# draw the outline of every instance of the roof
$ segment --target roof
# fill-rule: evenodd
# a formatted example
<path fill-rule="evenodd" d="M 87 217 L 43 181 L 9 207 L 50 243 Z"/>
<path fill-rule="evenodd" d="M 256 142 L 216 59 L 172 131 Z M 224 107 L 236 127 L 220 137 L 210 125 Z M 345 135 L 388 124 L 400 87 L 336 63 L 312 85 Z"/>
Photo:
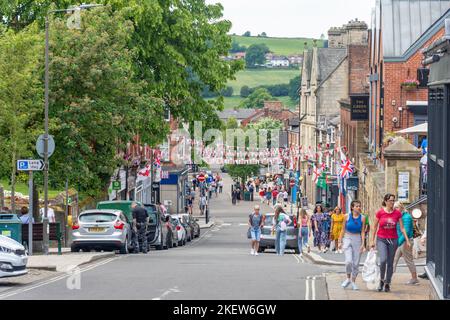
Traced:
<path fill-rule="evenodd" d="M 380 30 L 380 23 L 382 24 L 383 36 L 383 48 L 385 57 L 402 57 L 410 47 L 438 20 L 450 9 L 450 0 L 377 0 L 377 7 L 374 13 L 373 20 L 377 22 L 372 26 L 372 30 L 376 29 Z M 380 21 L 380 9 L 382 13 L 382 21 Z"/>
<path fill-rule="evenodd" d="M 347 56 L 347 49 L 333 48 L 318 48 L 318 65 L 319 71 L 318 78 L 319 82 L 326 80 L 336 69 Z"/>
<path fill-rule="evenodd" d="M 224 119 L 228 119 L 232 117 L 236 118 L 238 120 L 246 119 L 256 113 L 258 111 L 255 109 L 238 109 L 236 110 L 232 109 L 228 109 L 218 113 L 219 118 L 223 120 Z"/>

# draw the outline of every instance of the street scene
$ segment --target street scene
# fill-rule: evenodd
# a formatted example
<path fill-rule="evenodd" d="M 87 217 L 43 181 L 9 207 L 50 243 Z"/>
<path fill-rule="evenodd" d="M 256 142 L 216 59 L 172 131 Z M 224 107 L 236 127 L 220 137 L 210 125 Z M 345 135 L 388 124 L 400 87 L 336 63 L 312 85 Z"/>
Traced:
<path fill-rule="evenodd" d="M 450 218 L 446 210 L 449 198 L 448 144 L 450 112 L 450 0 L 350 0 L 347 9 L 331 0 L 282 0 L 272 13 L 268 1 L 244 1 L 237 7 L 233 0 L 174 0 L 100 1 L 88 4 L 75 1 L 0 1 L 0 231 L 0 300 L 13 301 L 47 300 L 232 301 L 265 301 L 276 304 L 291 301 L 365 300 L 404 301 L 450 299 Z M 171 315 L 205 316 L 218 310 L 190 309 L 182 306 L 171 309 Z M 269 304 L 262 303 L 249 311 L 235 310 L 230 314 L 275 315 Z M 310 6 L 316 10 L 316 19 L 300 9 Z"/>

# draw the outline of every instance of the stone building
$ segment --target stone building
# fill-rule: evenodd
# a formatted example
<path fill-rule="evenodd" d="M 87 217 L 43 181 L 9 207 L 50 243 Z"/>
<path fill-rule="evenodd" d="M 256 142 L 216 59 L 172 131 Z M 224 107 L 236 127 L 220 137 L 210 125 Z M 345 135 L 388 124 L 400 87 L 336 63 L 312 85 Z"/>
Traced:
<path fill-rule="evenodd" d="M 311 168 L 317 162 L 316 155 L 319 142 L 333 142 L 323 140 L 321 127 L 340 116 L 340 105 L 339 101 L 347 98 L 349 94 L 349 46 L 367 45 L 367 24 L 356 19 L 341 28 L 330 28 L 329 33 L 328 48 L 312 48 L 304 52 L 304 58 L 302 70 L 302 80 L 300 94 L 300 143 L 303 150 L 309 151 L 315 156 L 302 160 L 301 171 L 304 176 L 302 193 L 308 198 L 309 203 L 314 203 L 323 199 L 311 177 Z"/>

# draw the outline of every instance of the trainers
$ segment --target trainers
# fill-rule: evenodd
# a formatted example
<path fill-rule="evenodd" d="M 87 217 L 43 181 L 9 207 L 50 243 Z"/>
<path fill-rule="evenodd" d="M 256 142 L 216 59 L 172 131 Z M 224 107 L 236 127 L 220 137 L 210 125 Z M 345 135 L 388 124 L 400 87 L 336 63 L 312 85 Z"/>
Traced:
<path fill-rule="evenodd" d="M 428 277 L 426 273 L 419 275 L 418 277 L 422 279 L 428 279 Z"/>
<path fill-rule="evenodd" d="M 254 254 L 255 256 L 259 256 L 258 252 L 255 252 Z"/>
<path fill-rule="evenodd" d="M 351 282 L 350 279 L 347 278 L 341 285 L 344 289 L 348 287 L 349 286 Z"/>
<path fill-rule="evenodd" d="M 252 248 L 250 254 L 253 255 L 255 254 L 254 248 L 253 250 Z"/>
<path fill-rule="evenodd" d="M 384 287 L 384 291 L 386 292 L 390 292 L 390 284 L 388 284 L 386 283 Z"/>
<path fill-rule="evenodd" d="M 356 284 L 357 283 L 352 282 L 351 285 L 352 283 L 352 289 L 355 291 L 359 290 L 359 289 Z"/>
<path fill-rule="evenodd" d="M 384 287 L 384 281 L 380 280 L 380 282 L 378 288 L 377 287 L 378 292 L 379 292 L 383 291 Z"/>
<path fill-rule="evenodd" d="M 310 253 L 311 249 L 310 250 L 310 246 L 307 247 L 307 252 Z"/>
<path fill-rule="evenodd" d="M 415 285 L 419 284 L 419 281 L 416 279 L 411 279 L 405 284 L 408 285 Z"/>

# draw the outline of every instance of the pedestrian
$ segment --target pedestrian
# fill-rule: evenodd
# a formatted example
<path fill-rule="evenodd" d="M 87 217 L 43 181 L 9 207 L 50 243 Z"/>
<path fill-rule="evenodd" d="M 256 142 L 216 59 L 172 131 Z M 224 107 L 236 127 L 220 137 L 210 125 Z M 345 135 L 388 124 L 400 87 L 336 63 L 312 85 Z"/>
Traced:
<path fill-rule="evenodd" d="M 205 212 L 206 207 L 207 203 L 206 195 L 204 195 L 200 198 L 199 205 L 200 211 L 200 215 L 203 215 Z"/>
<path fill-rule="evenodd" d="M 149 222 L 149 218 L 146 210 L 142 207 L 138 206 L 136 202 L 133 202 L 131 206 L 132 210 L 133 224 L 133 229 L 137 237 L 138 242 L 138 246 L 135 250 L 135 252 L 143 252 L 145 255 L 148 251 L 147 235 L 146 234 L 147 230 L 147 226 Z"/>
<path fill-rule="evenodd" d="M 33 216 L 29 214 L 29 210 L 26 206 L 22 207 L 20 211 L 21 213 L 20 219 L 22 224 L 29 224 L 30 222 L 33 223 L 35 222 Z"/>
<path fill-rule="evenodd" d="M 326 241 L 327 235 L 324 231 L 324 221 L 326 218 L 323 211 L 323 207 L 321 204 L 317 204 L 314 210 L 313 216 L 312 216 L 311 220 L 314 227 L 314 246 L 318 248 L 319 252 L 326 252 Z"/>
<path fill-rule="evenodd" d="M 259 192 L 260 199 L 261 203 L 264 203 L 265 197 L 265 193 L 266 195 L 267 190 L 263 189 L 260 189 Z"/>
<path fill-rule="evenodd" d="M 286 189 L 285 191 L 284 189 L 283 196 L 284 206 L 287 207 L 289 203 L 289 194 Z"/>
<path fill-rule="evenodd" d="M 310 252 L 309 239 L 309 235 L 311 234 L 311 230 L 310 219 L 305 209 L 301 209 L 299 218 L 297 218 L 298 224 L 299 233 L 298 236 L 298 247 L 300 252 L 300 256 L 302 256 L 303 249 L 307 247 L 308 253 Z"/>
<path fill-rule="evenodd" d="M 56 223 L 56 218 L 54 210 L 50 207 L 48 207 L 47 210 L 47 214 L 48 222 L 51 223 Z M 45 215 L 45 208 L 41 208 L 40 210 L 41 218 L 42 223 Z"/>
<path fill-rule="evenodd" d="M 359 272 L 359 266 L 361 253 L 364 251 L 364 239 L 365 237 L 364 232 L 365 218 L 361 213 L 361 204 L 358 200 L 351 203 L 351 212 L 344 217 L 345 221 L 339 237 L 338 249 L 344 249 L 345 257 L 345 262 L 347 278 L 341 285 L 344 289 L 351 284 L 353 290 L 359 290 L 356 284 L 356 279 Z"/>
<path fill-rule="evenodd" d="M 255 204 L 254 211 L 250 216 L 249 214 L 249 226 L 252 240 L 251 245 L 252 245 L 251 250 L 251 255 L 253 255 L 258 256 L 259 246 L 261 236 L 261 232 L 262 228 L 264 225 L 265 216 L 261 215 L 260 212 L 260 206 Z"/>
<path fill-rule="evenodd" d="M 283 256 L 285 250 L 287 238 L 287 226 L 292 222 L 288 215 L 285 212 L 282 206 L 276 206 L 275 210 L 275 214 L 272 223 L 272 234 L 275 230 L 276 234 L 275 247 L 277 255 Z"/>
<path fill-rule="evenodd" d="M 419 283 L 417 276 L 417 271 L 414 262 L 412 246 L 405 246 L 406 242 L 398 224 L 397 223 L 398 246 L 394 259 L 394 272 L 395 274 L 400 257 L 403 257 L 408 267 L 411 274 L 411 279 L 405 284 L 410 285 L 415 285 Z M 405 230 L 410 242 L 413 243 L 414 227 L 414 221 L 411 215 L 406 211 L 404 205 L 398 201 L 394 204 L 394 208 L 402 213 L 402 219 Z"/>
<path fill-rule="evenodd" d="M 330 249 L 331 243 L 331 213 L 329 209 L 326 209 L 324 213 L 324 218 L 322 223 L 323 229 L 324 239 L 325 253 Z"/>
<path fill-rule="evenodd" d="M 212 197 L 213 187 L 211 183 L 209 184 L 208 185 L 208 199 L 211 199 Z"/>
<path fill-rule="evenodd" d="M 252 182 L 249 186 L 250 197 L 250 201 L 252 201 L 253 203 L 254 199 L 254 187 Z"/>
<path fill-rule="evenodd" d="M 272 202 L 273 206 L 275 206 L 277 202 L 277 198 L 279 193 L 277 186 L 276 188 L 275 186 L 272 192 Z"/>
<path fill-rule="evenodd" d="M 395 195 L 391 194 L 386 194 L 383 200 L 382 207 L 376 214 L 374 226 L 374 231 L 371 244 L 371 247 L 378 251 L 380 260 L 380 283 L 378 289 L 379 292 L 384 291 L 389 293 L 393 272 L 393 267 L 395 255 L 397 249 L 398 243 L 397 224 L 400 224 L 400 228 L 401 232 L 404 236 L 406 242 L 405 246 L 412 246 L 404 228 L 401 212 L 394 209 Z"/>
<path fill-rule="evenodd" d="M 364 213 L 361 214 L 364 216 L 365 216 L 365 236 L 364 245 L 366 249 L 368 249 L 370 245 L 369 241 L 370 227 L 369 215 Z"/>
<path fill-rule="evenodd" d="M 240 203 L 241 197 L 241 189 L 239 185 L 236 189 L 236 195 L 237 203 Z"/>
<path fill-rule="evenodd" d="M 268 189 L 265 190 L 267 190 L 266 195 L 267 204 L 270 205 L 270 201 L 272 197 L 272 190 L 270 186 Z"/>
<path fill-rule="evenodd" d="M 259 193 L 260 189 L 260 186 L 261 182 L 258 176 L 255 180 L 255 188 L 257 193 Z"/>
<path fill-rule="evenodd" d="M 223 180 L 219 180 L 218 185 L 219 183 L 219 193 L 222 194 L 223 192 Z"/>
<path fill-rule="evenodd" d="M 284 200 L 284 192 L 281 190 L 277 196 L 277 204 L 281 205 L 281 206 L 285 205 L 283 204 Z"/>
<path fill-rule="evenodd" d="M 334 250 L 337 253 L 342 253 L 342 252 L 339 248 L 339 241 L 344 222 L 345 217 L 340 207 L 336 207 L 333 212 L 331 216 L 331 236 L 330 241 L 334 241 L 335 245 Z"/>

